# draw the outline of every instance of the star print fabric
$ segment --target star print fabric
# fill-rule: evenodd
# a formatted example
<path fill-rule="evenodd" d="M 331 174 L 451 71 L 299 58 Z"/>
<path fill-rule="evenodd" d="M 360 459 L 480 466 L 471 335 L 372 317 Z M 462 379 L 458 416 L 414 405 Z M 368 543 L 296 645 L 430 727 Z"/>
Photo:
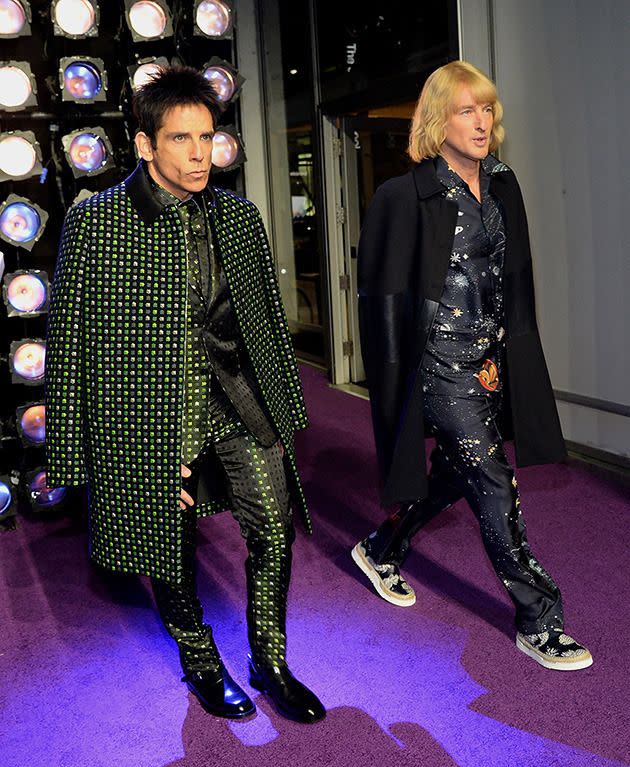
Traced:
<path fill-rule="evenodd" d="M 502 277 L 505 246 L 505 232 L 499 204 L 489 193 L 490 175 L 500 164 L 490 157 L 481 165 L 480 180 L 482 203 L 478 202 L 462 179 L 451 169 L 442 157 L 438 157 L 436 163 L 437 176 L 444 187 L 445 198 L 457 202 L 459 209 L 449 268 L 439 306 L 423 359 L 423 368 L 425 392 L 437 394 L 447 392 L 452 396 L 454 384 L 460 396 L 485 396 L 489 389 L 478 378 L 486 361 L 490 361 L 500 373 L 501 363 L 501 339 L 503 335 Z M 498 391 L 501 387 L 501 377 L 499 373 L 493 383 L 491 391 Z"/>

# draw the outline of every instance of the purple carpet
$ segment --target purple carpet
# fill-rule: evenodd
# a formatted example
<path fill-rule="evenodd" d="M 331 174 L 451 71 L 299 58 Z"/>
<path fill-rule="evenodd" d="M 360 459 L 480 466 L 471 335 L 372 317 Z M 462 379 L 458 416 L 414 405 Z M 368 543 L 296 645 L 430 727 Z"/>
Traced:
<path fill-rule="evenodd" d="M 419 597 L 416 606 L 404 610 L 375 597 L 350 559 L 349 548 L 383 518 L 376 499 L 377 476 L 367 402 L 327 387 L 323 374 L 307 367 L 302 371 L 313 426 L 299 438 L 300 464 L 315 523 L 315 536 L 298 535 L 289 612 L 289 660 L 295 672 L 318 693 L 329 711 L 326 720 L 310 727 L 283 720 L 254 690 L 259 713 L 247 722 L 233 723 L 208 716 L 181 683 L 175 648 L 157 620 L 145 579 L 107 576 L 87 565 L 84 524 L 78 514 L 58 520 L 22 519 L 18 530 L 0 535 L 0 767 L 320 767 L 451 767 L 610 767 L 630 764 L 629 560 L 630 485 L 627 481 L 579 464 L 520 470 L 519 479 L 532 548 L 563 589 L 568 631 L 589 646 L 596 661 L 590 669 L 569 674 L 545 670 L 514 648 L 512 607 L 485 558 L 473 515 L 460 503 L 432 522 L 416 541 L 405 570 Z M 223 655 L 236 678 L 246 683 L 244 547 L 234 520 L 226 515 L 202 521 L 199 552 L 201 594 Z"/>

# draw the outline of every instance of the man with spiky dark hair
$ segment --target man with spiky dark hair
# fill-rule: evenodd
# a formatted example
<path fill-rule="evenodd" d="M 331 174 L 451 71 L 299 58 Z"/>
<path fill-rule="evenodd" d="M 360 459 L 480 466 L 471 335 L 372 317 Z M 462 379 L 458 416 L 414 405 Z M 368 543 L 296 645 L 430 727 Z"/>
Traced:
<path fill-rule="evenodd" d="M 318 698 L 292 675 L 287 666 L 285 620 L 294 533 L 291 506 L 300 508 L 308 530 L 310 523 L 295 466 L 293 432 L 308 425 L 299 377 L 265 231 L 259 212 L 251 202 L 209 185 L 212 143 L 219 108 L 211 85 L 195 69 L 168 67 L 136 93 L 133 105 L 138 124 L 135 142 L 141 161 L 129 179 L 72 208 L 66 217 L 51 301 L 47 364 L 47 431 L 48 479 L 54 485 L 88 484 L 90 499 L 90 552 L 94 562 L 114 570 L 149 575 L 161 618 L 179 649 L 186 682 L 210 713 L 235 719 L 253 713 L 253 703 L 228 673 L 218 653 L 210 627 L 204 624 L 195 582 L 194 563 L 197 516 L 231 508 L 250 552 L 246 562 L 251 685 L 268 694 L 282 715 L 307 723 L 326 715 Z"/>

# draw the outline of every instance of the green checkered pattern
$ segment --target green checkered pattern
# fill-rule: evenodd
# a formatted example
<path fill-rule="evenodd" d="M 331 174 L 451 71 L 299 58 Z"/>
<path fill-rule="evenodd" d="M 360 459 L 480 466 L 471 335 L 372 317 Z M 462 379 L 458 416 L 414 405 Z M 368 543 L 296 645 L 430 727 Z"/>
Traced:
<path fill-rule="evenodd" d="M 179 503 L 186 346 L 187 256 L 182 221 L 174 208 L 166 208 L 150 227 L 132 205 L 124 184 L 117 185 L 72 208 L 66 217 L 52 291 L 47 346 L 46 382 L 48 483 L 54 486 L 90 484 L 90 544 L 92 560 L 110 569 L 145 574 L 175 583 L 181 582 L 183 534 Z M 299 375 L 281 299 L 274 264 L 260 215 L 254 204 L 224 190 L 214 190 L 217 208 L 216 237 L 240 330 L 267 408 L 287 453 L 290 486 L 309 532 L 310 520 L 296 470 L 293 443 L 294 431 L 308 425 Z M 226 509 L 224 498 L 198 508 L 200 515 Z"/>

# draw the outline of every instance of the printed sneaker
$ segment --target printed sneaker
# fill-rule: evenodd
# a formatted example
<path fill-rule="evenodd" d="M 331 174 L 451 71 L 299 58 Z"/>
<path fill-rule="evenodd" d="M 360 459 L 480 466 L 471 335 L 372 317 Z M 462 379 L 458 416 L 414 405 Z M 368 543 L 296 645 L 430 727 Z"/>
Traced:
<path fill-rule="evenodd" d="M 546 668 L 567 671 L 583 669 L 592 665 L 593 659 L 588 649 L 578 643 L 572 638 L 559 629 L 552 629 L 538 634 L 527 634 L 517 633 L 516 644 L 520 650 L 531 657 Z"/>
<path fill-rule="evenodd" d="M 387 601 L 393 604 L 404 607 L 412 606 L 416 601 L 416 596 L 413 590 L 401 575 L 398 565 L 392 563 L 376 564 L 369 554 L 369 540 L 365 539 L 357 544 L 352 550 L 352 558 L 357 565 L 370 580 L 378 594 Z"/>

